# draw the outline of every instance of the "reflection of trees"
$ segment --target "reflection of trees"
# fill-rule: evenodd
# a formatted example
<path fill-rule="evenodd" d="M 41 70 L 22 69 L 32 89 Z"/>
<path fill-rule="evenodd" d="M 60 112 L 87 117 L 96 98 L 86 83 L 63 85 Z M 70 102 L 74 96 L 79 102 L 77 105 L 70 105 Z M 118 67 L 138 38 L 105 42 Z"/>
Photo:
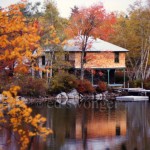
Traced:
<path fill-rule="evenodd" d="M 37 107 L 36 111 L 41 114 L 47 118 L 47 127 L 51 127 L 53 131 L 53 134 L 48 137 L 46 141 L 48 142 L 46 144 L 40 141 L 40 139 L 36 139 L 36 141 L 34 141 L 34 149 L 39 150 L 50 150 L 48 149 L 54 150 L 58 150 L 63 146 L 66 141 L 66 139 L 71 139 L 75 137 L 75 116 L 76 116 L 74 108 L 69 109 L 66 107 L 59 107 L 58 105 L 58 108 L 49 108 L 43 107 L 42 109 L 40 108 L 38 109 Z M 38 144 L 39 142 L 39 146 Z"/>
<path fill-rule="evenodd" d="M 128 150 L 136 148 L 139 150 L 148 150 L 150 147 L 150 114 L 150 110 L 148 108 L 149 105 L 146 103 L 128 103 L 126 104 L 127 108 L 127 125 L 128 131 L 127 132 L 128 139 L 127 144 Z"/>
<path fill-rule="evenodd" d="M 6 129 L 8 128 L 3 127 L 3 130 L 0 130 L 0 150 L 10 150 L 14 149 L 15 150 L 19 150 L 19 146 L 20 145 L 16 144 L 18 140 L 11 131 L 11 130 Z"/>
<path fill-rule="evenodd" d="M 75 133 L 75 117 L 74 119 L 75 115 L 75 111 L 69 109 L 63 108 L 65 109 L 54 109 L 53 112 L 53 128 L 54 132 L 55 142 L 56 147 L 55 150 L 60 148 L 65 142 L 65 139 L 73 138 Z"/>
<path fill-rule="evenodd" d="M 83 145 L 83 149 L 86 150 L 87 148 L 87 118 L 86 111 L 87 110 L 83 109 L 82 120 L 81 127 L 82 125 L 82 137 Z"/>

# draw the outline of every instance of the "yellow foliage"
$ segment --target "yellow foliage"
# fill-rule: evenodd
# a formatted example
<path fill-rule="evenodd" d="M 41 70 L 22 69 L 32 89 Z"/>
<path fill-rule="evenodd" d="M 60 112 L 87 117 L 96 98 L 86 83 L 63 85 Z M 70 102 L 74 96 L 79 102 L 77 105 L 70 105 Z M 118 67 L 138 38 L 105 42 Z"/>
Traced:
<path fill-rule="evenodd" d="M 20 10 L 20 8 L 24 8 L 26 6 L 23 4 L 15 4 L 17 5 L 13 5 L 9 6 L 9 9 L 0 10 L 0 49 L 2 49 L 0 55 L 0 60 L 3 61 L 3 65 L 5 65 L 3 68 L 7 67 L 12 66 L 17 63 L 18 67 L 24 69 L 16 69 L 13 71 L 27 71 L 27 66 L 25 61 L 23 60 L 27 60 L 30 61 L 32 56 L 32 52 L 40 46 L 39 44 L 40 36 L 38 35 L 39 29 L 36 25 L 35 27 L 32 22 L 27 23 L 27 19 L 25 18 Z"/>
<path fill-rule="evenodd" d="M 27 106 L 24 102 L 23 100 L 18 100 L 17 97 L 17 93 L 19 89 L 20 91 L 20 87 L 16 86 L 13 87 L 9 89 L 11 90 L 7 91 L 4 91 L 3 93 L 3 97 L 4 97 L 2 101 L 4 105 L 0 107 L 0 123 L 3 123 L 5 127 L 6 126 L 7 126 L 13 130 L 13 132 L 18 133 L 20 137 L 20 141 L 19 142 L 21 146 L 21 148 L 19 149 L 23 150 L 27 149 L 28 145 L 30 141 L 30 137 L 32 137 L 38 135 L 39 135 L 45 139 L 47 135 L 51 134 L 53 130 L 43 127 L 44 123 L 45 125 L 46 119 L 39 114 L 37 114 L 34 118 L 32 115 L 32 109 Z M 4 117 L 4 111 L 5 109 L 5 114 L 9 115 L 9 119 Z"/>

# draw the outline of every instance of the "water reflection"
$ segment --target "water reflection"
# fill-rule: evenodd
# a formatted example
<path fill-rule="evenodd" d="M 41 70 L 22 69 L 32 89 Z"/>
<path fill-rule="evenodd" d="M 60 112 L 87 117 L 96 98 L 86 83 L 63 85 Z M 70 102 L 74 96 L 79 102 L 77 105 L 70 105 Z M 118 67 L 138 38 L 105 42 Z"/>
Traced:
<path fill-rule="evenodd" d="M 49 136 L 46 141 L 47 142 L 42 141 L 39 137 L 35 138 L 32 146 L 32 150 L 137 150 L 150 150 L 150 107 L 149 103 L 114 103 L 108 105 L 108 103 L 98 103 L 92 102 L 94 103 L 85 103 L 76 107 L 60 107 L 56 106 L 56 107 L 41 106 L 33 107 L 35 113 L 39 113 L 47 118 L 47 122 L 46 126 L 52 128 L 55 134 Z M 5 131 L 3 131 L 3 136 L 0 136 L 0 141 L 4 142 L 7 137 L 8 133 Z M 10 150 L 13 148 L 9 145 L 6 149 Z M 14 143 L 13 142 L 13 147 L 17 150 Z"/>
<path fill-rule="evenodd" d="M 135 103 L 127 103 L 126 105 L 127 113 L 127 128 L 128 126 L 127 135 L 127 139 L 128 139 L 126 143 L 127 147 L 127 149 L 132 150 L 137 150 L 135 149 L 142 150 L 149 150 L 150 148 L 150 105 L 146 103 L 137 103 L 135 106 Z"/>
<path fill-rule="evenodd" d="M 90 104 L 89 103 L 81 105 L 77 107 L 65 107 L 55 108 L 55 107 L 47 109 L 42 110 L 41 108 L 34 108 L 36 114 L 38 112 L 44 115 L 48 120 L 47 125 L 53 129 L 54 133 L 53 135 L 49 137 L 48 142 L 49 140 L 49 144 L 44 144 L 44 148 L 44 149 L 67 150 L 71 150 L 69 149 L 76 150 L 84 150 L 88 149 L 93 150 L 97 150 L 104 149 L 108 147 L 112 147 L 111 148 L 125 140 L 125 138 L 127 130 L 126 126 L 127 118 L 126 109 L 124 104 L 119 104 L 116 108 L 116 104 L 111 104 L 111 108 L 110 106 L 109 108 L 107 103 L 94 103 Z M 37 144 L 33 146 L 34 148 L 38 149 L 41 144 L 38 146 Z M 40 147 L 40 149 L 43 148 L 43 147 Z"/>

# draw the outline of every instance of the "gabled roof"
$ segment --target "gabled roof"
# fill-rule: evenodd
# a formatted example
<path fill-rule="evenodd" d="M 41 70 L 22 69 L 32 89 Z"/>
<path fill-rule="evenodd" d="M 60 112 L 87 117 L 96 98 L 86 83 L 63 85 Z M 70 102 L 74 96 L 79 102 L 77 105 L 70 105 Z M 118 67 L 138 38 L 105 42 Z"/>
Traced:
<path fill-rule="evenodd" d="M 118 52 L 128 52 L 128 50 L 126 49 L 113 44 L 97 38 L 98 39 L 89 38 L 88 43 L 89 46 L 90 44 L 89 49 L 88 47 L 86 51 L 93 52 L 101 52 L 105 51 Z M 71 39 L 73 40 L 68 40 L 66 45 L 64 46 L 64 50 L 70 52 L 74 52 L 81 51 L 80 47 L 79 49 L 79 44 L 77 44 L 79 40 L 80 39 L 76 40 L 78 39 Z"/>

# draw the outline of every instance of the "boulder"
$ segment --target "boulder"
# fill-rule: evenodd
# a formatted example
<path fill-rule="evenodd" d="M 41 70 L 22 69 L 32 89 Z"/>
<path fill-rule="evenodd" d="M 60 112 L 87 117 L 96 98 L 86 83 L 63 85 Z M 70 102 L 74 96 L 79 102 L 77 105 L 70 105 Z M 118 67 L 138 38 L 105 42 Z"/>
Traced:
<path fill-rule="evenodd" d="M 100 92 L 100 94 L 96 94 L 95 97 L 96 100 L 103 100 L 103 96 Z"/>
<path fill-rule="evenodd" d="M 79 94 L 76 89 L 74 89 L 69 93 L 67 94 L 69 99 L 79 99 L 79 97 L 80 99 Z"/>
<path fill-rule="evenodd" d="M 58 102 L 60 104 L 65 105 L 66 104 L 68 100 L 68 95 L 64 92 L 62 92 L 56 96 L 56 102 Z"/>

